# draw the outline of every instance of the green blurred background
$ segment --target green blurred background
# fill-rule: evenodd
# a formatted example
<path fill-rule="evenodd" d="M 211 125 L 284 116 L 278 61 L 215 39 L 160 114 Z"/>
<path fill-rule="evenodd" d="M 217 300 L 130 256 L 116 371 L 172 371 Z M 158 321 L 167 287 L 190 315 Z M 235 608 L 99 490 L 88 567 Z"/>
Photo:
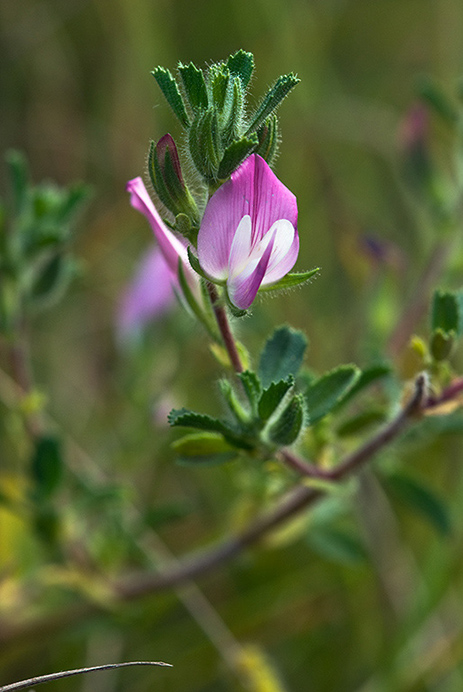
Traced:
<path fill-rule="evenodd" d="M 414 102 L 419 78 L 429 74 L 451 93 L 463 71 L 463 5 L 460 0 L 150 0 L 4 0 L 0 4 L 0 151 L 15 147 L 27 153 L 34 179 L 50 178 L 63 185 L 79 179 L 91 184 L 94 196 L 76 237 L 75 252 L 82 260 L 81 275 L 59 307 L 37 318 L 31 328 L 33 362 L 39 387 L 47 392 L 48 410 L 56 426 L 89 453 L 89 476 L 101 474 L 115 490 L 100 517 L 98 503 L 72 515 L 76 536 L 87 536 L 94 559 L 112 575 L 132 564 L 117 520 L 131 502 L 143 513 L 161 507 L 187 515 L 168 525 L 155 525 L 176 556 L 220 536 L 246 516 L 245 495 L 249 477 L 233 468 L 187 469 L 175 466 L 164 421 L 168 408 L 185 404 L 212 413 L 218 406 L 214 379 L 219 371 L 201 331 L 179 310 L 154 326 L 143 343 L 129 352 L 116 344 L 115 323 L 119 298 L 151 236 L 145 221 L 130 208 L 124 182 L 143 173 L 149 140 L 180 132 L 149 71 L 158 64 L 174 70 L 177 60 L 205 65 L 243 48 L 254 53 L 256 69 L 252 87 L 256 102 L 278 75 L 294 70 L 302 81 L 280 109 L 282 145 L 275 172 L 298 197 L 301 250 L 297 269 L 323 268 L 313 285 L 257 304 L 252 318 L 239 325 L 240 336 L 253 353 L 274 324 L 288 322 L 307 331 L 310 341 L 309 365 L 319 371 L 353 359 L 361 366 L 380 352 L 433 240 L 421 229 L 400 178 L 397 161 L 399 123 Z M 388 503 L 371 478 L 364 479 L 346 527 L 361 543 L 331 550 L 286 536 L 275 549 L 254 551 L 200 582 L 211 604 L 241 643 L 253 642 L 263 649 L 282 679 L 282 689 L 305 692 L 457 692 L 463 689 L 461 529 L 463 488 L 458 476 L 458 438 L 442 437 L 424 456 L 420 440 L 411 439 L 402 457 L 418 475 L 424 474 L 450 503 L 455 531 L 447 538 Z M 135 670 L 105 677 L 54 683 L 56 689 L 203 691 L 244 689 L 224 661 L 223 646 L 190 616 L 174 592 L 118 609 L 103 604 L 99 615 L 15 640 L 0 653 L 1 683 L 53 670 L 120 659 L 162 659 L 175 664 L 173 671 Z M 70 584 L 24 522 L 3 515 L 0 574 L 15 575 L 0 591 L 5 611 L 29 618 L 34 608 L 34 587 L 41 597 L 39 615 L 81 599 L 85 589 Z M 397 261 L 382 270 L 371 260 L 361 241 L 365 235 L 380 238 L 392 247 Z M 9 442 L 5 430 L 12 422 L 5 411 L 3 474 L 15 479 L 27 455 Z M 78 467 L 83 460 L 68 443 L 71 464 Z M 446 144 L 446 135 L 433 123 L 435 139 Z M 2 168 L 0 179 L 4 191 L 7 179 Z M 254 690 L 277 691 L 269 685 Z"/>

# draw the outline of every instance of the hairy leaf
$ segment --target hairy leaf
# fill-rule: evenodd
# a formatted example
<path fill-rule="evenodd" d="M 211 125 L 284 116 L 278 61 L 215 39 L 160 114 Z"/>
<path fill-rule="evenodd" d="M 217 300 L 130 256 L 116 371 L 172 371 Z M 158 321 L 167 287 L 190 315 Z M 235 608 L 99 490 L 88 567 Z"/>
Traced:
<path fill-rule="evenodd" d="M 252 117 L 248 130 L 248 134 L 258 129 L 263 122 L 267 119 L 280 104 L 294 86 L 298 84 L 300 80 L 292 73 L 280 76 L 274 85 L 268 92 Z"/>
<path fill-rule="evenodd" d="M 208 105 L 208 98 L 205 80 L 202 70 L 198 68 L 191 61 L 187 66 L 179 62 L 178 70 L 181 77 L 187 98 L 193 111 L 196 112 L 201 109 L 207 109 Z"/>
<path fill-rule="evenodd" d="M 431 324 L 432 332 L 439 329 L 448 334 L 453 331 L 456 335 L 461 330 L 459 301 L 456 293 L 437 290 L 434 294 L 432 303 Z"/>
<path fill-rule="evenodd" d="M 259 290 L 259 292 L 268 292 L 282 290 L 297 286 L 310 281 L 320 270 L 318 267 L 312 270 L 304 272 L 291 272 L 275 283 L 262 286 Z"/>
<path fill-rule="evenodd" d="M 226 64 L 231 74 L 238 76 L 242 82 L 243 88 L 246 88 L 252 75 L 254 68 L 254 58 L 252 53 L 240 49 L 233 55 L 229 57 Z"/>
<path fill-rule="evenodd" d="M 307 339 L 303 333 L 286 326 L 283 326 L 276 329 L 272 335 L 267 341 L 262 352 L 259 364 L 258 372 L 262 385 L 266 388 L 273 382 L 278 382 L 282 380 L 286 380 L 289 376 L 296 376 L 302 363 L 307 344 Z"/>
<path fill-rule="evenodd" d="M 177 84 L 172 74 L 168 69 L 158 66 L 152 72 L 152 73 L 171 108 L 184 127 L 187 128 L 191 125 L 186 111 L 184 103 Z"/>
<path fill-rule="evenodd" d="M 247 441 L 243 440 L 235 430 L 228 424 L 221 420 L 205 414 L 196 413 L 185 408 L 180 409 L 173 409 L 168 416 L 168 422 L 172 427 L 176 427 L 180 426 L 196 428 L 202 430 L 221 433 L 228 442 L 237 447 L 245 449 L 249 449 L 253 447 Z"/>
<path fill-rule="evenodd" d="M 402 473 L 395 472 L 387 475 L 382 479 L 385 484 L 386 489 L 406 506 L 410 510 L 418 514 L 434 527 L 437 531 L 443 535 L 449 535 L 451 532 L 451 523 L 447 508 L 443 501 L 438 497 L 434 491 L 422 482 Z"/>
<path fill-rule="evenodd" d="M 292 444 L 297 438 L 302 428 L 304 417 L 304 397 L 300 394 L 295 396 L 281 413 L 278 418 L 271 426 L 267 432 L 269 439 L 274 443 L 283 446 Z"/>
<path fill-rule="evenodd" d="M 314 424 L 330 412 L 344 397 L 360 376 L 360 370 L 354 365 L 342 365 L 325 374 L 310 384 L 305 393 L 305 399 L 307 407 L 310 424 Z"/>
<path fill-rule="evenodd" d="M 294 378 L 291 376 L 284 380 L 273 383 L 267 388 L 263 392 L 259 401 L 258 408 L 259 416 L 263 422 L 267 421 L 282 401 L 284 397 L 293 386 L 294 384 Z"/>

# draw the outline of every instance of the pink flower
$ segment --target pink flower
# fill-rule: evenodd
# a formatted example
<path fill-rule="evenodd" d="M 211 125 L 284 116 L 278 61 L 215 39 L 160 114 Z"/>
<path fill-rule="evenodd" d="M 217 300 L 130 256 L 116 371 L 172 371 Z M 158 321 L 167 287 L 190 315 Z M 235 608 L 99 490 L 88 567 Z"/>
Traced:
<path fill-rule="evenodd" d="M 137 177 L 127 183 L 126 189 L 130 194 L 130 204 L 146 217 L 151 226 L 159 247 L 152 249 L 142 261 L 134 280 L 123 297 L 118 318 L 120 332 L 122 337 L 129 336 L 151 319 L 156 318 L 169 308 L 175 293 L 182 295 L 178 279 L 179 258 L 181 260 L 185 276 L 193 292 L 198 294 L 199 277 L 192 269 L 188 259 L 186 244 L 170 230 L 162 220 L 151 199 L 141 178 Z"/>
<path fill-rule="evenodd" d="M 147 323 L 158 318 L 170 308 L 174 300 L 174 286 L 176 282 L 176 278 L 167 264 L 161 252 L 157 247 L 153 247 L 142 259 L 132 281 L 127 288 L 122 297 L 117 317 L 119 334 L 123 340 L 127 339 L 138 332 Z"/>
<path fill-rule="evenodd" d="M 193 271 L 190 266 L 186 247 L 182 241 L 169 230 L 162 220 L 151 199 L 141 178 L 138 177 L 128 182 L 126 188 L 130 195 L 130 202 L 133 208 L 142 213 L 150 223 L 161 252 L 164 258 L 166 263 L 176 277 L 178 273 L 178 263 L 180 257 L 185 269 L 185 273 L 193 275 Z"/>
<path fill-rule="evenodd" d="M 248 158 L 212 196 L 206 208 L 198 236 L 198 258 L 204 272 L 214 281 L 225 284 L 231 302 L 240 309 L 247 309 L 252 303 L 261 285 L 273 284 L 285 276 L 295 264 L 299 249 L 299 240 L 296 227 L 297 221 L 297 205 L 295 196 L 280 182 L 262 157 L 254 154 Z"/>

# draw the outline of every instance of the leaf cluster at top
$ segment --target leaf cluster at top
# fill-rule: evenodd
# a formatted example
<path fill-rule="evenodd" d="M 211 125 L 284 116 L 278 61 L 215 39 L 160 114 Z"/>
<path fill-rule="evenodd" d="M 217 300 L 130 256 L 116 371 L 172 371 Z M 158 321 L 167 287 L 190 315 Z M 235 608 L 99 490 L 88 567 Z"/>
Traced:
<path fill-rule="evenodd" d="M 252 153 L 258 153 L 271 165 L 278 147 L 277 108 L 299 80 L 294 74 L 281 75 L 265 95 L 253 113 L 248 115 L 246 111 L 246 98 L 250 80 L 254 69 L 254 59 L 252 53 L 240 50 L 223 62 L 215 63 L 204 71 L 191 62 L 187 65 L 178 63 L 179 83 L 168 69 L 158 66 L 152 73 L 171 108 L 188 135 L 188 147 L 192 161 L 204 180 L 211 186 L 225 179 Z"/>

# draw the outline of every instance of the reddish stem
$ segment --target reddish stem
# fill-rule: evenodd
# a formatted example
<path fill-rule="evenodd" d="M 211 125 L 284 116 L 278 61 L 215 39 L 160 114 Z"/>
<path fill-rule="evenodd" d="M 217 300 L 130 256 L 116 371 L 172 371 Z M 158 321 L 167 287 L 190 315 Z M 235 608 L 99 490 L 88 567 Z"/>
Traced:
<path fill-rule="evenodd" d="M 208 282 L 207 286 L 212 306 L 216 319 L 223 341 L 225 347 L 229 356 L 231 364 L 236 373 L 240 373 L 244 370 L 230 326 L 227 314 L 224 306 L 220 304 L 218 294 L 214 284 Z"/>

